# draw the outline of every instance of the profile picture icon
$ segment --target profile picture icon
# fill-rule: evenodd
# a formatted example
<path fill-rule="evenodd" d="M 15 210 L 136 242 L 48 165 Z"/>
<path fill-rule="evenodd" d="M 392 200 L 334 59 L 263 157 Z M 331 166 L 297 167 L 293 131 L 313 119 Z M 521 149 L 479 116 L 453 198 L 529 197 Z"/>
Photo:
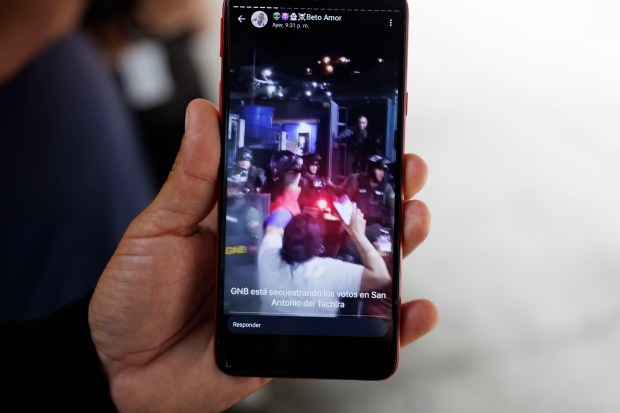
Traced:
<path fill-rule="evenodd" d="M 256 11 L 256 12 L 252 14 L 251 21 L 254 26 L 258 28 L 262 28 L 266 25 L 268 21 L 268 17 L 266 13 L 262 11 Z"/>

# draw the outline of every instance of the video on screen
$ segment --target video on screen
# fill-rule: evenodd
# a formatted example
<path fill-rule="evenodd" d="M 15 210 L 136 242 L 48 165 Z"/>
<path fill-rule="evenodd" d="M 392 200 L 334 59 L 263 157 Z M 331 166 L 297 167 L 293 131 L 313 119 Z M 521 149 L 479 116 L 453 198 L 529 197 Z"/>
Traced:
<path fill-rule="evenodd" d="M 355 316 L 391 318 L 393 258 L 400 253 L 394 245 L 394 219 L 396 202 L 400 199 L 395 190 L 396 157 L 400 136 L 398 128 L 399 82 L 403 64 L 399 57 L 399 42 L 376 35 L 322 36 L 315 33 L 313 42 L 304 42 L 300 35 L 290 34 L 277 36 L 260 28 L 264 34 L 230 39 L 234 44 L 228 67 L 230 82 L 227 92 L 230 98 L 226 128 L 226 187 L 224 309 L 227 314 L 289 315 L 317 317 Z"/>

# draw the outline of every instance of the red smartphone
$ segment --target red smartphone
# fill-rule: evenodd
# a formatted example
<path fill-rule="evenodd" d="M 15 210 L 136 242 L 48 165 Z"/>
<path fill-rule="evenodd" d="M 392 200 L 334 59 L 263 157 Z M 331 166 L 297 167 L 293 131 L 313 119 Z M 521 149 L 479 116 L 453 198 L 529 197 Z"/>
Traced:
<path fill-rule="evenodd" d="M 216 332 L 216 361 L 221 370 L 234 376 L 330 378 L 377 380 L 389 377 L 397 368 L 399 346 L 400 262 L 403 138 L 406 104 L 408 7 L 405 0 L 320 0 L 274 1 L 225 0 L 223 9 L 222 28 L 222 75 L 220 107 L 222 122 L 222 151 L 219 210 L 218 281 Z M 353 201 L 362 212 L 365 222 L 351 217 Z"/>

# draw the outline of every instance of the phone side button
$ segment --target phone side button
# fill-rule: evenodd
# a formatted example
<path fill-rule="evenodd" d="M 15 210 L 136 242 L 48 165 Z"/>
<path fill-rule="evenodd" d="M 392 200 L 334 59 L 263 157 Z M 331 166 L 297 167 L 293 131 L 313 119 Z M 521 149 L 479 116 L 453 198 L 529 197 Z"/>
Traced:
<path fill-rule="evenodd" d="M 220 42 L 220 57 L 223 57 L 223 43 L 224 31 L 224 27 L 223 16 L 221 19 Z"/>
<path fill-rule="evenodd" d="M 408 114 L 408 104 L 409 100 L 408 91 L 406 91 L 405 98 L 405 116 L 409 115 Z"/>

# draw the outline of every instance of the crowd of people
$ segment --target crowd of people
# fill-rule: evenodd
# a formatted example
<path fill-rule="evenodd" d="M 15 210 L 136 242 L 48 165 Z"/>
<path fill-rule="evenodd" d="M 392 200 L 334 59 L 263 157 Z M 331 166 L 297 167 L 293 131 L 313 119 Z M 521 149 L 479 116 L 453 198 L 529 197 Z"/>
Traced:
<path fill-rule="evenodd" d="M 264 169 L 254 165 L 254 155 L 251 149 L 243 147 L 236 150 L 235 164 L 228 169 L 226 219 L 227 270 L 228 286 L 243 286 L 257 288 L 315 291 L 322 290 L 349 292 L 356 297 L 363 291 L 382 288 L 389 284 L 391 271 L 386 264 L 392 256 L 392 237 L 396 197 L 392 177 L 389 171 L 390 161 L 374 150 L 369 157 L 365 150 L 351 149 L 351 158 L 355 160 L 354 173 L 347 177 L 335 177 L 336 183 L 324 175 L 321 155 L 317 153 L 299 154 L 289 151 L 275 151 Z M 273 308 L 271 300 L 265 299 L 262 303 L 237 297 L 228 301 L 237 301 L 236 310 L 269 313 L 291 312 L 291 308 Z M 324 307 L 314 306 L 301 312 L 310 315 L 335 315 L 347 313 L 351 309 L 343 310 L 344 299 Z M 351 222 L 345 223 L 334 208 L 334 202 L 346 195 L 354 205 Z M 363 306 L 355 300 L 354 314 L 361 314 Z M 360 119 L 366 126 L 367 120 L 363 115 Z M 359 160 L 363 153 L 366 159 Z"/>
<path fill-rule="evenodd" d="M 269 194 L 269 205 L 268 212 L 283 210 L 288 211 L 292 217 L 302 212 L 321 214 L 337 196 L 347 195 L 351 201 L 357 203 L 369 224 L 391 229 L 394 224 L 395 193 L 389 168 L 389 160 L 376 154 L 368 158 L 366 172 L 355 173 L 339 184 L 334 184 L 332 180 L 320 174 L 322 156 L 313 153 L 303 157 L 288 151 L 278 151 L 272 156 L 270 164 L 266 171 L 252 164 L 253 155 L 250 149 L 242 148 L 238 153 L 235 165 L 229 168 L 227 180 L 228 184 L 229 213 L 232 206 L 239 204 L 239 199 L 250 194 Z"/>

